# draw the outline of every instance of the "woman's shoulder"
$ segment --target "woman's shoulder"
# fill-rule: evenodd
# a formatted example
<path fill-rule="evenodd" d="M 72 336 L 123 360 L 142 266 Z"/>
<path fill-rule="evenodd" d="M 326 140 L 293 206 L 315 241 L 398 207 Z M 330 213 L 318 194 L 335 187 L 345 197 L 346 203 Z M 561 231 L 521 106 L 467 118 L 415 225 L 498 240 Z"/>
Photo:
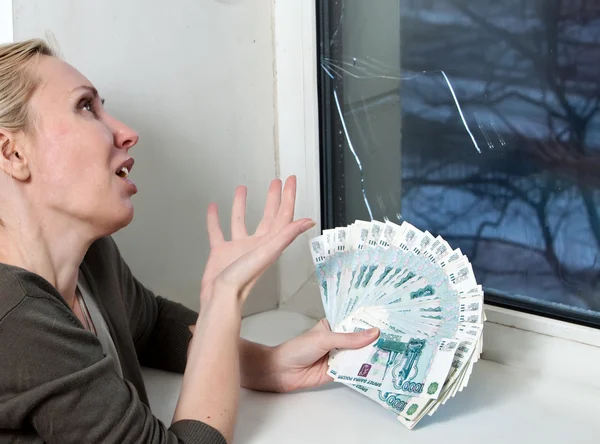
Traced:
<path fill-rule="evenodd" d="M 50 301 L 63 304 L 65 309 L 68 308 L 54 287 L 45 279 L 39 275 L 19 267 L 2 263 L 0 263 L 0 322 L 9 314 L 23 304 L 26 299 L 33 299 L 41 301 Z"/>
<path fill-rule="evenodd" d="M 54 287 L 41 276 L 21 268 L 0 263 L 0 354 L 14 375 L 17 370 L 24 374 L 37 374 L 38 369 L 42 376 L 48 372 L 43 367 L 36 368 L 36 360 L 51 362 L 58 365 L 54 360 L 65 362 L 74 357 L 73 353 L 76 348 L 83 350 L 98 361 L 102 357 L 101 348 L 92 333 L 82 328 L 75 315 L 66 302 Z M 0 377 L 0 399 L 3 386 L 7 379 Z"/>
<path fill-rule="evenodd" d="M 58 310 L 70 318 L 70 310 L 63 298 L 53 285 L 41 276 L 26 269 L 0 262 L 0 323 L 4 322 L 6 317 L 12 313 L 14 318 L 17 313 L 22 311 L 26 308 L 41 308 L 53 305 L 53 310 Z M 123 265 L 123 261 L 115 241 L 110 237 L 104 237 L 94 242 L 89 248 L 82 265 L 86 272 L 86 276 L 97 284 L 101 283 L 103 287 L 110 284 L 109 291 L 114 292 L 119 290 Z"/>

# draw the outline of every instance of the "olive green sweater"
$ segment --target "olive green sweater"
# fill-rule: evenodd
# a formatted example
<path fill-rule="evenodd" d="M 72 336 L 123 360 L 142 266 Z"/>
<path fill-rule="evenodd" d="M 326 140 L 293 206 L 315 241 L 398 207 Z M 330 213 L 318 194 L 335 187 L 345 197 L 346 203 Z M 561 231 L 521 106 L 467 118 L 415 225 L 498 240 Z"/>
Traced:
<path fill-rule="evenodd" d="M 155 295 L 138 282 L 122 258 L 112 238 L 108 237 L 95 242 L 89 250 L 81 267 L 113 339 L 123 371 L 123 379 L 119 376 L 111 358 L 105 355 L 101 344 L 94 334 L 86 330 L 54 287 L 40 276 L 20 268 L 0 263 L 0 443 L 112 444 L 147 443 L 190 443 L 224 444 L 225 440 L 217 430 L 202 422 L 189 420 L 177 422 L 168 427 L 152 415 L 145 390 L 140 365 L 181 373 L 185 370 L 188 344 L 191 336 L 188 326 L 196 323 L 197 313 L 181 305 Z"/>

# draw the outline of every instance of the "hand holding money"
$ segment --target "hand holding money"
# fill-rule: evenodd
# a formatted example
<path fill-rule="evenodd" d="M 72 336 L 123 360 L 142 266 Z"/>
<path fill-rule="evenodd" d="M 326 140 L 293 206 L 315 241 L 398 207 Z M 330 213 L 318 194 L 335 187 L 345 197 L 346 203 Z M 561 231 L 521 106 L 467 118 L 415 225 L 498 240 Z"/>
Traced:
<path fill-rule="evenodd" d="M 272 363 L 269 377 L 271 385 L 275 384 L 275 391 L 285 393 L 306 388 L 314 388 L 331 382 L 332 378 L 327 373 L 328 355 L 331 350 L 340 349 L 359 349 L 373 342 L 379 335 L 379 329 L 375 328 L 353 333 L 340 333 L 331 331 L 329 324 L 326 319 L 322 319 L 312 328 L 304 333 L 273 348 L 271 359 Z M 260 370 L 264 372 L 264 368 Z"/>
<path fill-rule="evenodd" d="M 433 414 L 439 406 L 466 386 L 474 364 L 480 357 L 482 328 L 484 320 L 482 287 L 476 282 L 471 265 L 459 249 L 453 250 L 444 239 L 419 230 L 407 222 L 401 224 L 358 221 L 351 225 L 324 231 L 322 235 L 310 240 L 310 246 L 326 317 L 335 332 L 356 332 L 375 327 L 381 331 L 380 336 L 370 344 L 357 350 L 343 350 L 332 352 L 328 361 L 328 373 L 334 380 L 360 392 L 394 413 L 403 424 L 412 429 L 425 414 Z"/>

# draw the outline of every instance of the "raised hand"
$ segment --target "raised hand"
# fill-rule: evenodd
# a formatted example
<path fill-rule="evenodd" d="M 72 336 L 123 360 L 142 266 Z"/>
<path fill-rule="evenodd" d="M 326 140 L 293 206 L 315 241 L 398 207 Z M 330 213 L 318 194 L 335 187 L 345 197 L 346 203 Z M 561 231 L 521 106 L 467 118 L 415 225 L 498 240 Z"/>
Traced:
<path fill-rule="evenodd" d="M 281 180 L 276 179 L 271 182 L 268 192 L 262 219 L 253 234 L 249 234 L 246 225 L 246 203 L 247 191 L 246 187 L 240 186 L 236 190 L 232 208 L 231 223 L 231 240 L 226 240 L 220 225 L 218 210 L 216 203 L 209 205 L 207 216 L 207 227 L 210 245 L 211 249 L 202 280 L 202 287 L 201 300 L 205 299 L 210 292 L 204 291 L 226 268 L 245 255 L 260 246 L 266 246 L 281 233 L 280 242 L 291 241 L 300 234 L 315 224 L 309 219 L 303 219 L 293 223 L 296 193 L 296 176 L 291 176 L 287 180 L 283 189 Z M 264 270 L 262 270 L 247 283 L 244 288 L 246 297 Z M 281 230 L 291 230 L 284 233 Z M 301 230 L 296 233 L 295 229 Z"/>
<path fill-rule="evenodd" d="M 240 334 L 242 307 L 254 283 L 267 268 L 274 263 L 286 247 L 301 234 L 313 226 L 314 222 L 309 219 L 293 220 L 293 202 L 295 195 L 295 181 L 292 180 L 287 192 L 286 205 L 281 205 L 277 181 L 271 187 L 265 209 L 265 216 L 256 233 L 250 237 L 246 232 L 244 219 L 245 203 L 245 188 L 238 189 L 234 203 L 232 241 L 225 241 L 220 228 L 215 205 L 211 206 L 208 213 L 211 253 L 202 283 L 200 311 L 188 352 L 188 358 L 181 388 L 181 393 L 172 422 L 188 419 L 202 420 L 222 433 L 228 443 L 232 440 L 238 401 L 241 377 L 240 368 Z"/>

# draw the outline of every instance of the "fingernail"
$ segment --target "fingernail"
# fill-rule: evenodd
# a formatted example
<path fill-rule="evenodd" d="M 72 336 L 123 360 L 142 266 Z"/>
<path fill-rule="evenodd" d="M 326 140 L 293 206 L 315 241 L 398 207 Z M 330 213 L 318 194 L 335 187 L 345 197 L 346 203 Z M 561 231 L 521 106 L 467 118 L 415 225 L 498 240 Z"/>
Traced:
<path fill-rule="evenodd" d="M 305 230 L 309 229 L 315 226 L 316 224 L 314 221 L 310 220 L 305 222 L 302 224 L 302 229 Z"/>
<path fill-rule="evenodd" d="M 374 336 L 377 334 L 379 334 L 379 329 L 377 328 L 369 328 L 371 329 L 364 330 L 363 333 L 368 336 Z"/>

